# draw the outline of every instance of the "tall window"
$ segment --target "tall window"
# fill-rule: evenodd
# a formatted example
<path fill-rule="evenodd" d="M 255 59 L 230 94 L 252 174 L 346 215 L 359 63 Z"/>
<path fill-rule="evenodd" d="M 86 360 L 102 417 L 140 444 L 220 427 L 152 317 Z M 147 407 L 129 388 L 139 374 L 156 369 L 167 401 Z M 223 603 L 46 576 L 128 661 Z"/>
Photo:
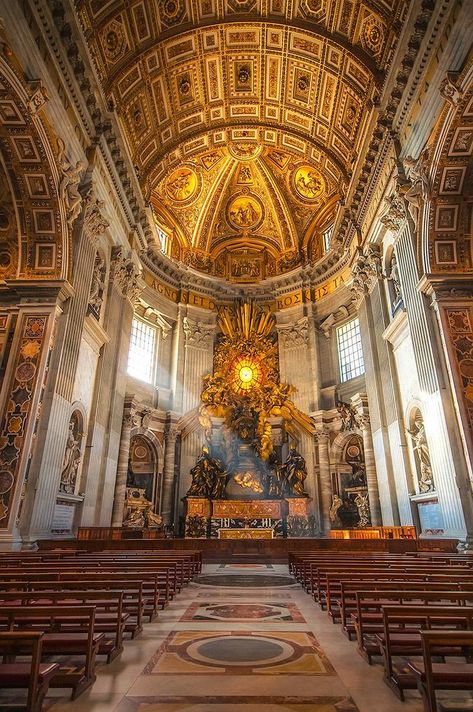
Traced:
<path fill-rule="evenodd" d="M 337 329 L 337 342 L 339 358 L 341 382 L 345 382 L 351 379 L 363 374 L 365 370 L 364 363 L 361 340 L 359 320 L 355 319 Z"/>
<path fill-rule="evenodd" d="M 127 370 L 130 375 L 138 379 L 149 383 L 153 383 L 154 377 L 154 369 L 156 346 L 156 329 L 142 321 L 137 319 L 133 319 L 132 326 Z"/>
<path fill-rule="evenodd" d="M 333 232 L 333 224 L 325 230 L 322 235 L 323 239 L 323 248 L 325 253 L 329 251 L 330 249 L 331 239 Z"/>

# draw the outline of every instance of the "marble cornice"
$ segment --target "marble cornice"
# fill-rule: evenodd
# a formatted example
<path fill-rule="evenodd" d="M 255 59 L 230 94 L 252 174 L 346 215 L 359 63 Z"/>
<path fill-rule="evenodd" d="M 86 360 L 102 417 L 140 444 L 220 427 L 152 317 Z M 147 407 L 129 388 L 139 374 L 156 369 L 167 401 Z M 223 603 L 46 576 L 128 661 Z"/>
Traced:
<path fill-rule="evenodd" d="M 417 289 L 432 299 L 432 302 L 461 302 L 473 300 L 473 281 L 471 273 L 466 273 L 462 274 L 456 273 L 446 273 L 444 274 L 427 274 L 422 277 L 417 285 Z"/>
<path fill-rule="evenodd" d="M 32 280 L 6 280 L 0 287 L 0 295 L 3 301 L 19 301 L 23 303 L 38 304 L 55 301 L 62 303 L 66 301 L 75 294 L 75 290 L 67 280 L 46 281 Z"/>
<path fill-rule="evenodd" d="M 328 279 L 333 278 L 349 264 L 349 253 L 339 260 L 332 254 L 317 264 L 300 266 L 285 274 L 269 278 L 257 284 L 232 283 L 212 275 L 206 275 L 182 263 L 176 263 L 162 253 L 151 249 L 140 254 L 140 258 L 143 265 L 152 275 L 177 291 L 182 290 L 196 291 L 218 301 L 232 300 L 244 296 L 250 296 L 262 302 L 271 300 L 293 290 L 315 288 Z"/>

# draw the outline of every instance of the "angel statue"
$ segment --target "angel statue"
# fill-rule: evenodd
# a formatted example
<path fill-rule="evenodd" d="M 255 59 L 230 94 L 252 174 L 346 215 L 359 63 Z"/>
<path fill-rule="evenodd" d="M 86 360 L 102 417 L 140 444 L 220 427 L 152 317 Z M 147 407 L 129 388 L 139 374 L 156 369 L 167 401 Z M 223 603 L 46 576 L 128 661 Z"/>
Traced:
<path fill-rule="evenodd" d="M 61 138 L 57 142 L 59 147 L 58 162 L 62 176 L 59 188 L 59 195 L 65 204 L 68 216 L 68 222 L 71 226 L 77 218 L 81 209 L 82 197 L 78 189 L 82 173 L 87 167 L 87 162 L 80 160 L 74 166 L 66 156 L 65 143 Z"/>
<path fill-rule="evenodd" d="M 428 175 L 428 151 L 424 150 L 417 160 L 411 156 L 407 156 L 404 160 L 404 166 L 407 168 L 409 180 L 411 184 L 404 193 L 404 199 L 407 200 L 409 212 L 416 226 L 418 222 L 419 213 L 422 208 L 423 203 L 430 198 L 430 181 Z"/>

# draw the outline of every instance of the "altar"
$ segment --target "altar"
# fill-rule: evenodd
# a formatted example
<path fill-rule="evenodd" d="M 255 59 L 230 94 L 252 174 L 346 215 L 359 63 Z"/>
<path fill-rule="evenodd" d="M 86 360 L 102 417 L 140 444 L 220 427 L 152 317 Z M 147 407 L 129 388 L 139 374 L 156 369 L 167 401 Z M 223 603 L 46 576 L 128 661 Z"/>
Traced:
<path fill-rule="evenodd" d="M 184 534 L 186 538 L 203 539 L 247 539 L 316 536 L 314 518 L 310 513 L 310 499 L 304 485 L 308 475 L 305 459 L 296 447 L 302 430 L 311 436 L 315 430 L 312 420 L 298 409 L 289 397 L 293 390 L 291 386 L 280 382 L 273 316 L 266 310 L 257 309 L 251 303 L 242 303 L 236 311 L 223 312 L 218 316 L 222 335 L 215 349 L 213 374 L 205 375 L 199 410 L 199 423 L 205 443 L 190 473 L 190 485 L 183 499 L 185 510 Z"/>
<path fill-rule="evenodd" d="M 306 497 L 301 498 L 247 500 L 213 500 L 205 498 L 186 497 L 186 519 L 185 534 L 186 538 L 235 539 L 261 539 L 302 536 L 311 536 L 309 507 L 310 499 Z"/>

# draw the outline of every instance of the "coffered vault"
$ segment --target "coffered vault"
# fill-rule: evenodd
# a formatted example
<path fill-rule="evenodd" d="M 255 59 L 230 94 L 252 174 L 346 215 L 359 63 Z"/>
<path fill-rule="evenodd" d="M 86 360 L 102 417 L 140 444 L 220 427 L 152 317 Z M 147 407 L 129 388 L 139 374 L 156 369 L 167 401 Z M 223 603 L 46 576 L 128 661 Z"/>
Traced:
<path fill-rule="evenodd" d="M 238 281 L 254 281 L 286 271 L 305 261 L 315 262 L 322 255 L 321 232 L 333 222 L 337 202 L 346 192 L 364 152 L 409 3 L 398 0 L 359 2 L 348 0 L 206 0 L 151 0 L 147 2 L 77 0 L 76 7 L 109 106 L 117 115 L 145 197 L 152 205 L 163 239 L 163 250 L 173 257 L 206 272 Z"/>

